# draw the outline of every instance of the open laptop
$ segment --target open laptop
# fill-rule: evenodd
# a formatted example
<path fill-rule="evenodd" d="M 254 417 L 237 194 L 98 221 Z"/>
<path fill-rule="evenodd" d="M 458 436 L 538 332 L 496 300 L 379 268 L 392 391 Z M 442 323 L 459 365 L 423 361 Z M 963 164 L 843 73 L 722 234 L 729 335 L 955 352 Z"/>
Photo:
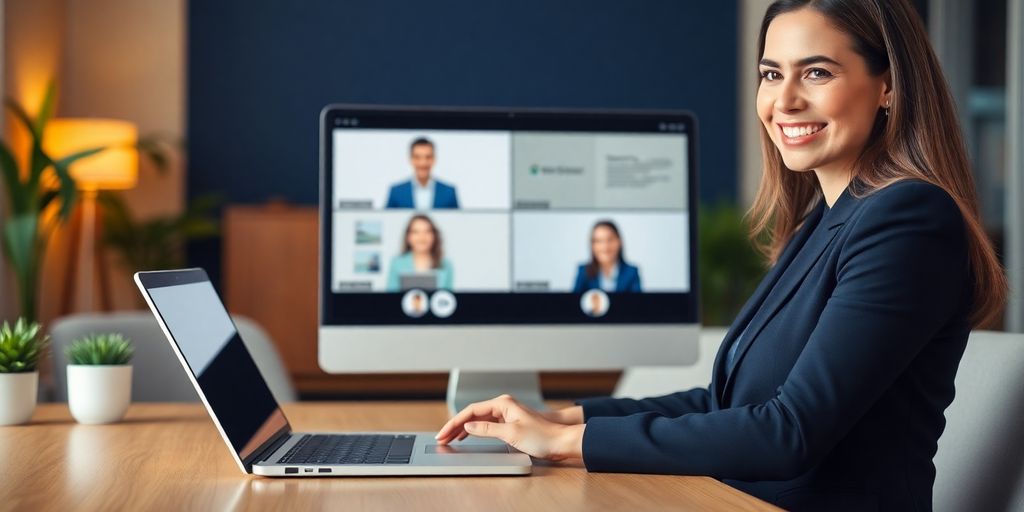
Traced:
<path fill-rule="evenodd" d="M 408 273 L 399 275 L 400 290 L 420 289 L 431 291 L 437 289 L 437 276 L 432 273 Z"/>
<path fill-rule="evenodd" d="M 532 472 L 530 456 L 491 440 L 471 439 L 446 447 L 437 445 L 431 432 L 403 432 L 303 433 L 293 432 L 287 419 L 272 394 L 204 270 L 185 269 L 135 273 L 135 281 L 239 466 L 247 473 L 269 476 L 428 475 L 520 475 Z"/>

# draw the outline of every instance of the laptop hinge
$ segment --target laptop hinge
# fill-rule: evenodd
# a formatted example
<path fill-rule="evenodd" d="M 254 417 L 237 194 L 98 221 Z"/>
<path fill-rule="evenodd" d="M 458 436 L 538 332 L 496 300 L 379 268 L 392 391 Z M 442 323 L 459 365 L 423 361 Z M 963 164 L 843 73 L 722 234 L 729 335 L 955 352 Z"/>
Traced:
<path fill-rule="evenodd" d="M 252 464 L 264 461 L 268 458 L 282 445 L 289 439 L 291 432 L 291 428 L 283 428 L 264 444 L 263 449 L 255 451 L 248 459 L 242 462 L 250 473 Z"/>

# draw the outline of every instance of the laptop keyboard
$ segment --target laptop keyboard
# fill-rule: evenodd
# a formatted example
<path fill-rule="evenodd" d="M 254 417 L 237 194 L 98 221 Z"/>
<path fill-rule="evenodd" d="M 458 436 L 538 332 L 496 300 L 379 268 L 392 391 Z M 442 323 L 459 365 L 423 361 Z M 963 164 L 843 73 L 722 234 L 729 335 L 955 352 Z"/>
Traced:
<path fill-rule="evenodd" d="M 328 435 L 306 434 L 276 463 L 336 465 L 334 464 L 409 464 L 415 439 L 415 435 Z"/>

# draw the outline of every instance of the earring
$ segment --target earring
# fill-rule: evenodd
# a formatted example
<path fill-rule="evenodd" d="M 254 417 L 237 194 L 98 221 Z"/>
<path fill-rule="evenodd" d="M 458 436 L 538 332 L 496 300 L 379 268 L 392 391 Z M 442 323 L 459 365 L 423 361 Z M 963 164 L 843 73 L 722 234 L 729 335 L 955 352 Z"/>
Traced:
<path fill-rule="evenodd" d="M 884 107 L 883 108 L 885 116 L 888 117 L 889 115 L 889 111 L 891 103 L 890 101 L 887 101 Z"/>

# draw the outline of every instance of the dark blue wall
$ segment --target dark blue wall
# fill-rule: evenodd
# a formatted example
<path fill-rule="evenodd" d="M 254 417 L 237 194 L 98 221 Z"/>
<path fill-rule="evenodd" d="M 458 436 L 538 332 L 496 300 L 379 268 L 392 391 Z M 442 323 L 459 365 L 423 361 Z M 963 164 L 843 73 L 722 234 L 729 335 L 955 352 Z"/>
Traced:
<path fill-rule="evenodd" d="M 737 6 L 735 1 L 630 0 L 404 1 L 281 1 L 221 0 L 188 3 L 188 113 L 189 165 L 187 190 L 190 197 L 214 191 L 231 203 L 256 203 L 277 198 L 299 203 L 316 203 L 318 197 L 317 116 L 322 106 L 334 102 L 423 105 L 642 108 L 685 108 L 696 112 L 700 129 L 700 194 L 703 201 L 736 197 Z M 190 259 L 218 274 L 216 242 L 192 246 Z"/>

